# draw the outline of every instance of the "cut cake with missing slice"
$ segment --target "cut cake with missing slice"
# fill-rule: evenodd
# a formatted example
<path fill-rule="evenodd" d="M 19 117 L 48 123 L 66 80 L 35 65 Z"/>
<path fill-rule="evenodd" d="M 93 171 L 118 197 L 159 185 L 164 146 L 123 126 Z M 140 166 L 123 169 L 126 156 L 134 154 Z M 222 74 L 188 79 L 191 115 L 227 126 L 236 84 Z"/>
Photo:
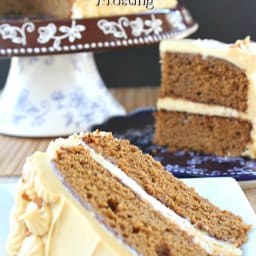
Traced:
<path fill-rule="evenodd" d="M 223 156 L 247 156 L 256 159 L 256 44 L 247 38 L 234 44 L 226 44 L 212 40 L 194 40 L 190 39 L 178 40 L 166 40 L 161 43 L 160 47 L 162 67 L 162 79 L 160 93 L 157 103 L 157 107 L 154 142 L 158 144 L 168 146 L 171 151 L 182 150 L 191 150 Z"/>
<path fill-rule="evenodd" d="M 16 195 L 14 208 L 11 215 L 11 224 L 7 247 L 8 255 L 64 256 L 110 255 L 185 256 L 198 256 L 215 255 L 230 256 L 241 255 L 240 246 L 247 241 L 247 236 L 250 226 L 243 223 L 241 218 L 228 211 L 221 210 L 206 199 L 198 195 L 193 188 L 189 187 L 169 173 L 157 162 L 150 156 L 144 154 L 136 147 L 126 140 L 115 139 L 111 134 L 98 131 L 71 136 L 67 139 L 59 139 L 51 143 L 46 153 L 36 153 L 26 160 Z"/>

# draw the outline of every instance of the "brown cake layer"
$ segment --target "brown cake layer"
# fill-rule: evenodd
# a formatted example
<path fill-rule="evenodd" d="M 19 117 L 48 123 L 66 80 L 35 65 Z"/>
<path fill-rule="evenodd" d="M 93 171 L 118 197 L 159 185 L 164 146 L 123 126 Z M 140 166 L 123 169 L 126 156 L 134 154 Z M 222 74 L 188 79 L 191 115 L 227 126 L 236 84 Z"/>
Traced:
<path fill-rule="evenodd" d="M 200 115 L 182 112 L 162 111 L 155 112 L 155 120 L 156 118 L 154 141 L 160 145 L 168 146 L 171 151 L 175 151 L 179 149 L 200 151 L 205 153 L 216 154 L 222 156 L 240 156 L 245 150 L 247 145 L 250 141 L 250 135 L 252 127 L 251 123 L 248 121 L 230 118 Z"/>
<path fill-rule="evenodd" d="M 167 97 L 182 98 L 196 102 L 221 105 L 235 109 L 239 111 L 246 111 L 247 107 L 248 86 L 249 82 L 245 73 L 245 72 L 236 66 L 222 59 L 211 57 L 204 58 L 204 57 L 198 54 L 176 53 L 170 52 L 162 53 L 162 80 L 160 92 L 160 97 Z"/>
<path fill-rule="evenodd" d="M 32 16 L 43 15 L 48 16 L 65 18 L 70 16 L 72 4 L 75 0 L 27 0 L 23 1 L 19 0 L 3 0 L 1 1 L 0 2 L 0 16 L 9 15 L 23 15 Z"/>
<path fill-rule="evenodd" d="M 116 236 L 123 239 L 130 247 L 135 249 L 140 255 L 155 256 L 182 256 L 209 255 L 197 245 L 193 243 L 192 238 L 183 231 L 179 229 L 176 225 L 172 224 L 158 212 L 153 210 L 152 207 L 142 200 L 130 189 L 126 187 L 114 177 L 105 169 L 91 158 L 88 152 L 81 146 L 65 148 L 58 150 L 55 162 L 57 168 L 65 180 L 66 184 L 79 198 L 85 206 L 93 209 L 98 219 L 114 232 Z"/>
<path fill-rule="evenodd" d="M 192 224 L 196 225 L 200 229 L 206 232 L 212 236 L 224 240 L 229 241 L 239 246 L 247 240 L 247 233 L 251 227 L 245 225 L 240 217 L 236 216 L 228 211 L 222 211 L 207 200 L 199 196 L 193 188 L 188 188 L 185 184 L 163 169 L 161 165 L 153 160 L 149 155 L 145 155 L 136 147 L 132 145 L 127 141 L 121 141 L 116 140 L 111 136 L 104 137 L 87 135 L 89 136 L 84 137 L 84 141 L 98 152 L 110 160 L 121 168 L 126 173 L 140 185 L 150 194 L 168 207 L 175 211 L 179 215 L 190 220 Z M 176 116 L 172 116 L 173 123 L 180 122 L 176 120 Z M 167 120 L 170 115 L 166 115 Z M 168 136 L 172 139 L 172 134 Z M 184 140 L 186 140 L 186 136 L 184 136 Z M 167 129 L 172 129 L 167 126 Z"/>

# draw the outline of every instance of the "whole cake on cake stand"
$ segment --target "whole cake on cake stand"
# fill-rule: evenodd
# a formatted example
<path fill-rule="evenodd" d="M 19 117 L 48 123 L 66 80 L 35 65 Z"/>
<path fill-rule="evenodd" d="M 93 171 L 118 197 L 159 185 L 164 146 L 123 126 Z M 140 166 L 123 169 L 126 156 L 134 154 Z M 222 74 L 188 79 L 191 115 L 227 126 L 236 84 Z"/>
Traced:
<path fill-rule="evenodd" d="M 0 57 L 11 57 L 11 65 L 6 84 L 0 98 L 0 133 L 17 136 L 42 137 L 66 135 L 82 130 L 87 130 L 94 124 L 102 122 L 111 116 L 125 114 L 123 107 L 114 99 L 105 86 L 95 64 L 93 52 L 121 48 L 154 44 L 165 38 L 182 38 L 187 36 L 197 29 L 197 25 L 193 20 L 187 9 L 181 6 L 171 9 L 160 9 L 156 11 L 137 14 L 96 18 L 74 19 L 67 18 L 63 19 L 40 18 L 32 19 L 25 18 L 13 19 L 1 18 L 0 23 Z"/>

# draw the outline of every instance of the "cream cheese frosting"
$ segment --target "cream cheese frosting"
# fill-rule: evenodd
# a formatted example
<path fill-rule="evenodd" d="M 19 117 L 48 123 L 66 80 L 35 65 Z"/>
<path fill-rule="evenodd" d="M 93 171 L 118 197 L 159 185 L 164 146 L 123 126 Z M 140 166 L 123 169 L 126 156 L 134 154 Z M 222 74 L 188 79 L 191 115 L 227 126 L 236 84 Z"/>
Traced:
<path fill-rule="evenodd" d="M 219 116 L 226 117 L 237 118 L 245 120 L 251 120 L 251 117 L 246 113 L 241 112 L 234 109 L 222 106 L 216 105 L 205 104 L 177 98 L 163 97 L 164 98 L 159 98 L 157 101 L 157 108 L 169 111 L 185 112 L 190 113 L 203 115 L 214 116 Z"/>
<path fill-rule="evenodd" d="M 51 221 L 51 212 L 50 205 L 47 204 L 41 207 L 36 203 L 32 201 L 26 206 L 25 213 L 20 217 L 24 222 L 28 230 L 28 231 L 37 236 L 43 236 L 48 232 Z"/>
<path fill-rule="evenodd" d="M 109 255 L 117 256 L 122 255 L 126 256 L 135 254 L 125 246 L 100 224 L 95 218 L 93 213 L 88 211 L 78 203 L 64 187 L 55 173 L 49 154 L 39 152 L 28 158 L 26 163 L 24 173 L 29 174 L 29 180 L 24 180 L 24 182 L 19 184 L 16 196 L 15 202 L 20 205 L 19 208 L 14 207 L 12 216 L 10 225 L 12 231 L 9 235 L 7 245 L 7 255 L 12 256 L 29 256 L 40 255 L 45 256 L 72 255 L 81 256 L 88 255 L 92 256 Z M 22 206 L 19 202 L 23 197 L 26 188 L 26 182 L 30 183 L 30 192 L 34 189 L 32 195 L 37 195 L 41 202 L 38 207 L 34 200 L 29 199 L 28 204 Z M 20 218 L 15 217 L 20 215 Z M 40 192 L 38 194 L 38 187 Z"/>
<path fill-rule="evenodd" d="M 121 241 L 117 239 L 97 221 L 93 213 L 82 207 L 78 201 L 72 197 L 70 193 L 61 182 L 55 173 L 52 161 L 56 155 L 56 151 L 61 147 L 65 147 L 81 145 L 90 153 L 91 157 L 124 183 L 128 187 L 129 187 L 141 198 L 149 203 L 156 211 L 160 211 L 169 221 L 176 224 L 183 230 L 193 237 L 193 242 L 198 244 L 210 254 L 215 255 L 232 256 L 241 255 L 241 250 L 226 242 L 219 241 L 198 230 L 187 220 L 182 218 L 146 192 L 133 180 L 126 175 L 121 169 L 97 153 L 82 141 L 82 135 L 72 135 L 69 139 L 59 139 L 49 145 L 47 153 L 37 153 L 28 159 L 25 167 L 23 181 L 25 182 L 19 184 L 18 192 L 16 195 L 16 205 L 20 200 L 24 200 L 25 187 L 27 190 L 26 181 L 30 184 L 30 190 L 35 190 L 30 194 L 37 197 L 16 209 L 16 216 L 21 216 L 11 220 L 12 224 L 17 226 L 19 232 L 10 235 L 7 248 L 8 255 L 30 256 L 35 255 L 55 256 L 62 255 L 89 255 L 93 256 L 108 255 L 114 256 L 117 255 L 138 255 L 124 245 Z M 19 241 L 13 249 L 13 239 Z M 107 133 L 97 133 L 96 136 L 105 136 Z M 29 177 L 27 181 L 24 177 Z"/>
<path fill-rule="evenodd" d="M 23 242 L 20 250 L 18 255 L 21 256 L 44 256 L 45 254 L 45 250 L 43 242 L 41 238 L 37 236 L 33 235 L 29 235 L 31 236 L 26 237 Z"/>
<path fill-rule="evenodd" d="M 171 111 L 171 106 L 176 109 L 188 109 L 186 112 L 195 113 L 197 108 L 198 114 L 215 115 L 214 114 L 218 115 L 222 112 L 224 117 L 235 117 L 245 119 L 251 121 L 253 127 L 251 133 L 252 142 L 248 144 L 243 155 L 256 158 L 256 43 L 251 41 L 249 37 L 248 37 L 243 40 L 239 40 L 232 44 L 227 44 L 213 40 L 188 39 L 178 40 L 165 40 L 161 42 L 160 49 L 161 55 L 168 51 L 175 52 L 195 54 L 199 54 L 206 58 L 210 56 L 213 57 L 220 58 L 237 66 L 245 72 L 249 82 L 247 102 L 247 109 L 244 113 L 233 110 L 230 108 L 222 108 L 207 104 L 201 104 L 186 101 L 182 103 L 187 106 L 181 106 L 181 101 L 171 98 L 160 99 L 157 104 L 159 108 Z M 175 106 L 175 101 L 179 105 Z M 189 111 L 189 106 L 193 109 Z"/>

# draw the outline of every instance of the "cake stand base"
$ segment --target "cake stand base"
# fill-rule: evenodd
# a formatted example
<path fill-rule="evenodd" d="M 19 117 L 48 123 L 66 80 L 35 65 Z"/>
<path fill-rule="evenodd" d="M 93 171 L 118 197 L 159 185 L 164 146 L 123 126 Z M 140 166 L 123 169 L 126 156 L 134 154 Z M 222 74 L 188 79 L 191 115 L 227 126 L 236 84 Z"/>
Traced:
<path fill-rule="evenodd" d="M 78 53 L 74 54 L 44 56 L 28 57 L 13 57 L 8 78 L 4 89 L 0 98 L 0 133 L 8 135 L 31 137 L 47 137 L 67 135 L 76 132 L 88 130 L 93 125 L 102 122 L 112 116 L 125 114 L 125 111 L 121 105 L 117 103 L 105 86 L 98 72 L 92 53 Z"/>

